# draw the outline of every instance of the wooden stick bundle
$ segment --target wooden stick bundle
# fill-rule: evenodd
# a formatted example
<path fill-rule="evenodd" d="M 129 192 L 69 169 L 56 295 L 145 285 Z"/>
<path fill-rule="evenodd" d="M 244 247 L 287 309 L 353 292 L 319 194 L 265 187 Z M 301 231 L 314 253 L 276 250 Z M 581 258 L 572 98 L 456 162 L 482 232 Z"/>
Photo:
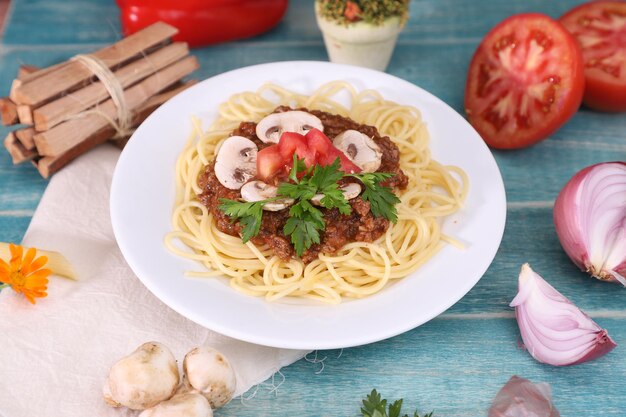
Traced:
<path fill-rule="evenodd" d="M 172 43 L 171 38 L 178 30 L 164 23 L 157 23 L 120 41 L 80 59 L 72 59 L 44 69 L 22 66 L 12 84 L 9 97 L 0 98 L 0 114 L 3 125 L 22 124 L 31 125 L 9 133 L 3 142 L 16 164 L 31 160 L 43 177 L 47 178 L 78 156 L 99 144 L 109 140 L 121 148 L 126 144 L 130 133 L 128 127 L 135 128 L 155 109 L 170 98 L 192 85 L 196 81 L 180 81 L 199 67 L 195 57 L 190 56 L 186 43 Z M 121 118 L 131 123 L 124 127 Z"/>

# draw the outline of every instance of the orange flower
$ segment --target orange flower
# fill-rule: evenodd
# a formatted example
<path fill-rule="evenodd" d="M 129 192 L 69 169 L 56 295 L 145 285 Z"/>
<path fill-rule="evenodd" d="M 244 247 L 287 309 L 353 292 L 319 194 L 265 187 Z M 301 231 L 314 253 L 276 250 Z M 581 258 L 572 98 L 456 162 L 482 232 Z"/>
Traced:
<path fill-rule="evenodd" d="M 11 259 L 9 264 L 0 258 L 0 282 L 11 287 L 15 291 L 22 294 L 33 304 L 35 304 L 35 297 L 47 297 L 47 292 L 48 276 L 53 272 L 49 269 L 43 269 L 43 267 L 48 261 L 47 256 L 41 256 L 35 259 L 37 249 L 29 248 L 23 258 L 23 247 L 19 245 L 10 244 Z"/>
<path fill-rule="evenodd" d="M 344 15 L 348 21 L 353 22 L 359 20 L 362 12 L 359 6 L 356 2 L 351 1 L 347 1 L 346 3 L 346 7 L 344 13 Z"/>

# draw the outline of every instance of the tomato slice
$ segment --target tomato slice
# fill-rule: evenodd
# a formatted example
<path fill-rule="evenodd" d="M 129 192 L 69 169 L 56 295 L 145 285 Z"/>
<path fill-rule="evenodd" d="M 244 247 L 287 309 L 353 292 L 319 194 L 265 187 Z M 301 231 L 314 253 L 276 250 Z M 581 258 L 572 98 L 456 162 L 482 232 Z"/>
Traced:
<path fill-rule="evenodd" d="M 470 122 L 490 147 L 505 149 L 525 147 L 544 139 L 557 130 L 575 113 L 581 103 L 584 87 L 584 76 L 581 50 L 573 36 L 558 22 L 543 14 L 530 13 L 511 16 L 492 29 L 484 38 L 474 55 L 469 69 L 465 93 L 465 109 Z"/>
<path fill-rule="evenodd" d="M 293 154 L 295 153 L 299 159 L 304 159 L 307 167 L 315 165 L 316 161 L 316 154 L 315 150 L 309 147 L 305 136 L 292 132 L 286 132 L 281 135 L 278 145 L 280 153 L 285 161 L 291 162 L 293 159 Z"/>
<path fill-rule="evenodd" d="M 277 175 L 286 166 L 286 162 L 280 152 L 278 145 L 272 145 L 260 150 L 257 154 L 257 177 L 263 181 L 268 182 L 268 180 Z"/>
<path fill-rule="evenodd" d="M 584 104 L 593 109 L 617 112 L 626 111 L 626 2 L 620 1 L 593 1 L 576 7 L 560 18 L 561 23 L 577 38 L 582 48 L 585 70 L 586 85 L 583 100 Z"/>
<path fill-rule="evenodd" d="M 316 152 L 316 162 L 320 165 L 330 165 L 339 157 L 341 165 L 341 170 L 347 173 L 356 173 L 361 172 L 361 169 L 348 158 L 345 154 L 335 147 L 327 136 L 317 129 L 311 129 L 306 135 L 308 146 Z"/>

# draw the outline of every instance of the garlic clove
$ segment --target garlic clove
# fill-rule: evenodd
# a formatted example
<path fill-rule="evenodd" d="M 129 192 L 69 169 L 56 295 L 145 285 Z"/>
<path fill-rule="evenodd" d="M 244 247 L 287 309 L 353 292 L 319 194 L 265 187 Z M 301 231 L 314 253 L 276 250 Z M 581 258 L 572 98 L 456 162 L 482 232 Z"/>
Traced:
<path fill-rule="evenodd" d="M 611 351 L 616 345 L 606 331 L 532 270 L 528 264 L 524 264 L 519 275 L 519 292 L 511 303 L 511 307 L 515 307 L 517 320 L 524 343 L 531 356 L 540 362 L 558 366 L 563 366 L 577 364 L 594 359 Z"/>
<path fill-rule="evenodd" d="M 140 413 L 138 417 L 213 417 L 212 409 L 207 399 L 200 394 L 194 393 L 182 393 L 176 395 L 170 399 L 162 402 L 151 408 L 147 409 Z"/>
<path fill-rule="evenodd" d="M 488 417 L 560 417 L 559 413 L 552 403 L 550 386 L 546 383 L 533 383 L 526 379 L 514 376 L 500 389 L 494 400 L 489 410 Z"/>
<path fill-rule="evenodd" d="M 141 410 L 152 407 L 160 402 L 168 399 L 173 396 L 179 383 L 179 375 L 176 361 L 170 350 L 162 344 L 157 342 L 149 342 L 142 345 L 129 355 L 123 358 L 113 365 L 109 373 L 108 378 L 103 389 L 104 398 L 107 404 L 115 407 L 124 406 L 134 410 Z"/>
<path fill-rule="evenodd" d="M 232 367 L 226 357 L 216 350 L 210 347 L 202 346 L 204 347 L 196 347 L 186 354 L 183 362 L 184 378 L 184 383 L 187 389 L 191 392 L 197 392 L 205 396 L 213 408 L 220 408 L 231 400 L 236 388 L 236 377 Z"/>
<path fill-rule="evenodd" d="M 607 162 L 590 166 L 582 170 L 572 177 L 560 192 L 556 200 L 553 213 L 556 232 L 563 248 L 573 262 L 584 271 L 601 280 L 621 283 L 626 287 L 626 162 Z"/>

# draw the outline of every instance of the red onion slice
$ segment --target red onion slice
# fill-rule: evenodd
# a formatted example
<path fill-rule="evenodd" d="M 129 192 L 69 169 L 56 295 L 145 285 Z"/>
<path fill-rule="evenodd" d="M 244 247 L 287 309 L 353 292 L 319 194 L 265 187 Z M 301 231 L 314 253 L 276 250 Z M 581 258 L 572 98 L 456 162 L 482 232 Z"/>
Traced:
<path fill-rule="evenodd" d="M 626 287 L 626 162 L 606 162 L 587 167 L 572 177 L 558 195 L 554 208 L 554 222 L 558 237 L 565 251 L 576 265 L 598 279 L 621 283 Z"/>
<path fill-rule="evenodd" d="M 531 355 L 540 362 L 557 366 L 573 365 L 597 358 L 611 351 L 616 345 L 606 331 L 532 270 L 528 264 L 524 264 L 519 275 L 519 292 L 509 305 L 515 308 L 517 321 L 525 346 Z"/>

